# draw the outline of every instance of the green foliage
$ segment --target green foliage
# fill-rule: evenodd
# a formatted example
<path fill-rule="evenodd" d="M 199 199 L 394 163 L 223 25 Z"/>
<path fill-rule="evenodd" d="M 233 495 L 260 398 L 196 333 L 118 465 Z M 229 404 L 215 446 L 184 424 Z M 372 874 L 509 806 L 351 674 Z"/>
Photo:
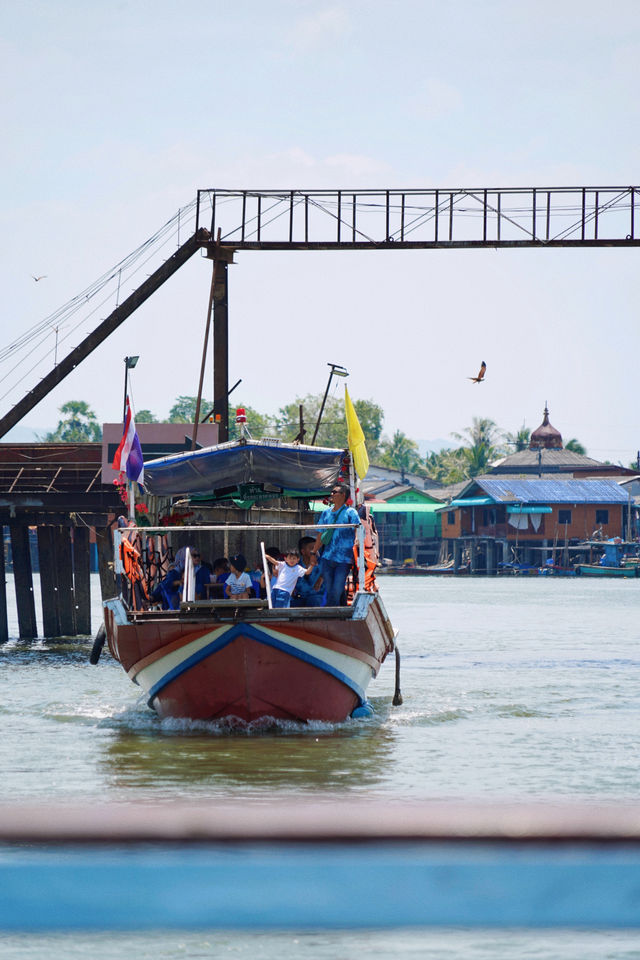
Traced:
<path fill-rule="evenodd" d="M 278 436 L 289 443 L 298 435 L 300 428 L 300 404 L 303 408 L 305 432 L 304 443 L 311 443 L 322 404 L 323 394 L 314 395 L 310 394 L 303 398 L 297 397 L 295 402 L 287 405 L 279 410 L 274 425 Z M 316 445 L 336 448 L 347 447 L 347 428 L 343 398 L 329 397 L 326 402 L 316 440 Z M 363 431 L 370 460 L 374 458 L 378 453 L 384 415 L 382 408 L 370 400 L 355 400 L 353 404 Z"/>
<path fill-rule="evenodd" d="M 424 463 L 420 457 L 417 443 L 400 431 L 395 431 L 391 439 L 386 438 L 382 440 L 380 462 L 384 465 L 400 471 L 402 479 L 409 473 L 421 473 L 423 476 L 426 472 Z"/>
<path fill-rule="evenodd" d="M 525 427 L 524 422 L 522 426 L 516 433 L 505 433 L 505 441 L 509 447 L 509 452 L 519 452 L 528 449 L 530 441 L 531 430 Z"/>
<path fill-rule="evenodd" d="M 194 423 L 197 404 L 197 396 L 190 396 L 182 395 L 177 397 L 175 402 L 170 410 L 167 422 L 174 423 Z M 200 421 L 210 411 L 213 405 L 209 400 L 202 398 L 200 408 Z"/>
<path fill-rule="evenodd" d="M 147 409 L 143 409 L 135 413 L 135 420 L 136 424 L 141 423 L 157 423 L 158 421 L 155 415 L 151 411 Z"/>
<path fill-rule="evenodd" d="M 228 406 L 229 440 L 235 440 L 240 436 L 236 419 L 236 410 L 239 408 L 244 408 L 247 419 L 247 427 L 249 432 L 252 437 L 258 439 L 262 437 L 271 437 L 275 436 L 274 423 L 274 418 L 260 413 L 253 408 L 243 403 L 238 403 Z"/>
<path fill-rule="evenodd" d="M 572 438 L 564 444 L 564 449 L 569 450 L 577 454 L 586 455 L 587 452 L 585 447 L 575 438 Z"/>
<path fill-rule="evenodd" d="M 486 472 L 491 462 L 503 452 L 500 444 L 502 435 L 494 421 L 488 418 L 480 418 L 474 417 L 471 426 L 465 429 L 462 434 L 452 433 L 453 437 L 459 440 L 467 440 L 466 444 L 459 449 L 464 465 L 464 473 L 466 477 L 472 477 L 480 475 Z"/>
<path fill-rule="evenodd" d="M 85 401 L 71 401 L 65 403 L 58 409 L 64 418 L 59 421 L 56 430 L 45 434 L 41 439 L 46 442 L 60 442 L 71 443 L 100 441 L 102 437 L 101 428 L 97 421 L 95 414 Z"/>

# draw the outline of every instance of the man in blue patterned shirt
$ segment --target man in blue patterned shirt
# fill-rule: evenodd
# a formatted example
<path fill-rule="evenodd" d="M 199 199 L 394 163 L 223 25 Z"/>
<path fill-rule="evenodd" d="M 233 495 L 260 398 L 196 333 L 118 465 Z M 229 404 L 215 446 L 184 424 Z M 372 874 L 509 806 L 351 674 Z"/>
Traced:
<path fill-rule="evenodd" d="M 340 606 L 348 572 L 354 562 L 354 550 L 355 530 L 352 528 L 334 529 L 329 543 L 322 543 L 322 530 L 317 535 L 314 548 L 320 559 L 320 569 L 327 595 L 326 606 Z M 360 524 L 360 517 L 355 509 L 345 504 L 350 494 L 349 487 L 344 484 L 336 484 L 331 493 L 332 505 L 323 511 L 316 524 Z"/>

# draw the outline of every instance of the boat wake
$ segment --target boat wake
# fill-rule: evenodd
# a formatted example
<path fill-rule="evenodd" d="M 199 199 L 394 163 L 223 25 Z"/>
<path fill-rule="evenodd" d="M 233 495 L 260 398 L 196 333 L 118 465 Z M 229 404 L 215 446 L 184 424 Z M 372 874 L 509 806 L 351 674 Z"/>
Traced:
<path fill-rule="evenodd" d="M 317 720 L 301 721 L 264 717 L 248 722 L 233 716 L 212 720 L 197 720 L 186 718 L 160 718 L 146 707 L 145 699 L 141 697 L 135 704 L 100 720 L 97 726 L 138 733 L 152 732 L 170 735 L 194 735 L 254 737 L 273 734 L 294 735 L 332 734 L 338 732 L 355 733 L 377 727 L 388 718 L 391 711 L 390 697 L 372 698 L 373 713 L 371 717 L 349 718 L 341 722 L 332 722 Z"/>

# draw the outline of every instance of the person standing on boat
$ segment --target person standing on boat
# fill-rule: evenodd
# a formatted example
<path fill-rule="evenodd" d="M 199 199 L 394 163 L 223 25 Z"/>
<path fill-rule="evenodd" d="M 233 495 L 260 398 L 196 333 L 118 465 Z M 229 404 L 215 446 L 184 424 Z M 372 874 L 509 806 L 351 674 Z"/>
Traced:
<path fill-rule="evenodd" d="M 320 568 L 327 595 L 326 606 L 340 606 L 348 573 L 354 562 L 355 529 L 344 528 L 318 532 L 316 539 L 314 549 L 320 559 Z M 318 519 L 317 524 L 360 524 L 361 520 L 355 508 L 346 506 L 350 493 L 349 487 L 345 484 L 336 484 L 331 493 L 332 505 L 325 509 Z"/>
<path fill-rule="evenodd" d="M 301 578 L 311 573 L 315 567 L 316 561 L 315 557 L 310 558 L 309 565 L 305 568 L 299 562 L 299 554 L 297 550 L 290 549 L 285 552 L 283 561 L 277 561 L 269 555 L 265 553 L 266 560 L 275 565 L 276 579 L 271 591 L 272 604 L 273 608 L 289 608 L 291 604 L 291 598 L 297 583 Z"/>

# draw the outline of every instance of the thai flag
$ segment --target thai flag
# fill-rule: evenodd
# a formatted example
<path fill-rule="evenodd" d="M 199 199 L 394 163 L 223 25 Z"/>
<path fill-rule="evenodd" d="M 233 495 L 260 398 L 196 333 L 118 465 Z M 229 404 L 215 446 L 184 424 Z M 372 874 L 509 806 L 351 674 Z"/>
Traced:
<path fill-rule="evenodd" d="M 119 471 L 125 470 L 129 480 L 142 484 L 144 483 L 144 468 L 141 447 L 128 398 L 126 404 L 126 416 L 123 435 L 112 464 L 113 469 Z"/>

